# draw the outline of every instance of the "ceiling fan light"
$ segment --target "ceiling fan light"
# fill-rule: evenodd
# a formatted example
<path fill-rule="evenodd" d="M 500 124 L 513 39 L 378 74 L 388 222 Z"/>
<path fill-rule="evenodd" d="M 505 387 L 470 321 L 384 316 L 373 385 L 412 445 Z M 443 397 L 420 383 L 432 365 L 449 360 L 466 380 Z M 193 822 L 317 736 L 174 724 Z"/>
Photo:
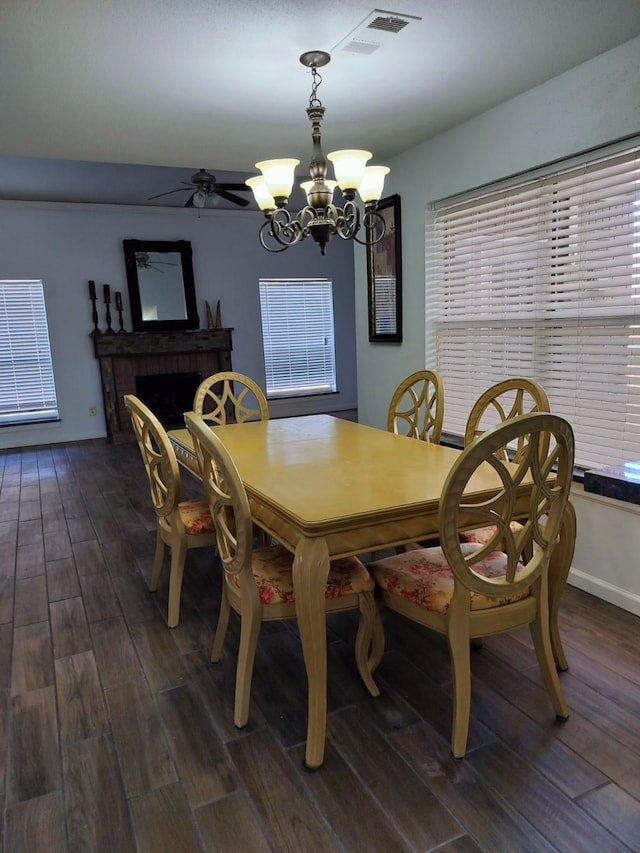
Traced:
<path fill-rule="evenodd" d="M 330 152 L 327 157 L 333 164 L 336 179 L 341 190 L 356 190 L 360 183 L 368 160 L 372 157 L 372 153 L 368 151 L 351 149 Z"/>
<path fill-rule="evenodd" d="M 192 196 L 193 205 L 198 208 L 202 208 L 205 206 L 207 195 L 205 191 L 199 188 Z"/>
<path fill-rule="evenodd" d="M 291 193 L 293 185 L 295 167 L 301 162 L 296 159 L 275 159 L 258 162 L 254 166 L 262 172 L 269 192 L 274 200 L 278 201 L 282 200 L 286 203 Z"/>
<path fill-rule="evenodd" d="M 252 191 L 257 204 L 260 210 L 265 211 L 270 211 L 276 208 L 275 202 L 268 188 L 264 177 L 261 175 L 247 179 L 245 183 Z"/>
<path fill-rule="evenodd" d="M 380 200 L 383 190 L 385 177 L 390 171 L 389 167 L 383 166 L 367 166 L 364 171 L 363 176 L 358 188 L 358 192 L 363 203 L 376 202 Z"/>

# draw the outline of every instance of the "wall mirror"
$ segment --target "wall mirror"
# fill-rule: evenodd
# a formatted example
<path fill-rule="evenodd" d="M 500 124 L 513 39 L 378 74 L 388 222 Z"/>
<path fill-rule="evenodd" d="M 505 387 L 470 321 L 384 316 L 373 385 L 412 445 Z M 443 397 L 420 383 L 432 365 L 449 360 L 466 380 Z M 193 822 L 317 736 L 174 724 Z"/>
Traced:
<path fill-rule="evenodd" d="M 133 331 L 157 331 L 195 329 L 199 328 L 193 271 L 191 245 L 189 241 L 147 241 L 128 239 L 123 241 Z"/>

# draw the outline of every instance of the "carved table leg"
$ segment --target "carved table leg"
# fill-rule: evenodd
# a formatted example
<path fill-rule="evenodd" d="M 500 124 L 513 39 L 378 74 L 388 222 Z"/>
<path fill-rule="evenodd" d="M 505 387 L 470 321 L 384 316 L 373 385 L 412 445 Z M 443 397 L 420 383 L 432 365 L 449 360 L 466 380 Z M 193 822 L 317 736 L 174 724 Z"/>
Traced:
<path fill-rule="evenodd" d="M 573 557 L 575 547 L 576 531 L 576 517 L 574 508 L 569 500 L 565 513 L 558 540 L 551 557 L 549 568 L 549 611 L 551 643 L 556 666 L 560 670 L 568 670 L 568 663 L 564 653 L 560 637 L 558 623 L 558 616 L 561 597 L 563 593 Z"/>
<path fill-rule="evenodd" d="M 327 650 L 325 600 L 325 591 L 329 568 L 329 557 L 325 539 L 301 539 L 297 544 L 293 566 L 293 581 L 295 593 L 296 612 L 308 682 L 308 720 L 305 765 L 308 769 L 317 769 L 323 764 L 327 714 Z"/>

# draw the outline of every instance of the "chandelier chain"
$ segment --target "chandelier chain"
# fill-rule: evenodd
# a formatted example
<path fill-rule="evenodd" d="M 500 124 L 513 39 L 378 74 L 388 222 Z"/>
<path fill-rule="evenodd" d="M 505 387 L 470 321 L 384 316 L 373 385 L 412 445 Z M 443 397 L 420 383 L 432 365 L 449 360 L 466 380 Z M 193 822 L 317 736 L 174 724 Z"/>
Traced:
<path fill-rule="evenodd" d="M 309 100 L 309 109 L 322 106 L 321 102 L 317 94 L 318 87 L 322 82 L 322 78 L 317 70 L 316 66 L 312 66 L 312 87 Z"/>

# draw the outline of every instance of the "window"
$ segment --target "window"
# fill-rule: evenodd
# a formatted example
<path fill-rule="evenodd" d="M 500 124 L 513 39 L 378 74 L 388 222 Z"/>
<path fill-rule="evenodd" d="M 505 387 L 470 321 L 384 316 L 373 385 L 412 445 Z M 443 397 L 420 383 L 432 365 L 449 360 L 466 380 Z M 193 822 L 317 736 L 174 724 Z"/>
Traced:
<path fill-rule="evenodd" d="M 266 389 L 268 398 L 321 394 L 336 391 L 336 384 L 332 282 L 327 279 L 261 279 L 259 284 L 266 377 Z"/>
<path fill-rule="evenodd" d="M 540 177 L 499 192 L 483 192 L 481 197 L 440 206 L 427 233 L 427 308 L 432 325 L 428 326 L 427 353 L 433 354 L 446 389 L 445 431 L 462 436 L 467 415 L 476 397 L 491 384 L 510 376 L 525 376 L 539 381 L 548 393 L 552 410 L 568 419 L 576 433 L 576 463 L 585 467 L 600 467 L 640 458 L 640 147 Z"/>
<path fill-rule="evenodd" d="M 0 281 L 0 425 L 19 424 L 58 419 L 58 411 L 50 349 L 42 281 Z"/>

